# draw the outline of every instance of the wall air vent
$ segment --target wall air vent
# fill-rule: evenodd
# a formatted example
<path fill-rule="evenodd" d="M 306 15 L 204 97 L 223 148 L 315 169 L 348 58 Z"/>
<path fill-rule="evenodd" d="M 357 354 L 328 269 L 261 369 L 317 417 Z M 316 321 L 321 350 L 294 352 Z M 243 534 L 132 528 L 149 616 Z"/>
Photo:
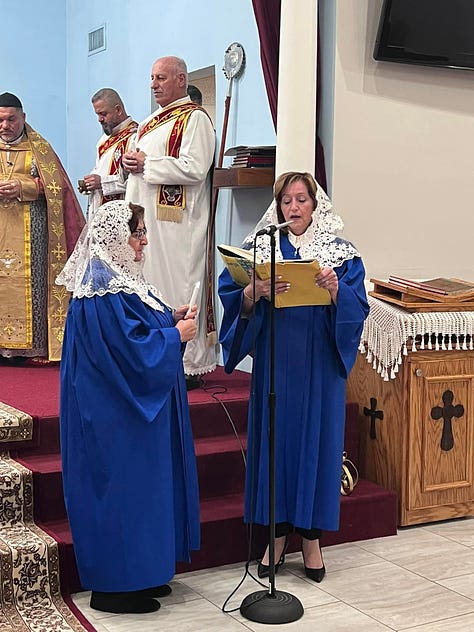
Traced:
<path fill-rule="evenodd" d="M 91 55 L 106 49 L 105 25 L 100 26 L 100 27 L 89 32 L 88 37 L 89 42 L 88 45 L 88 54 Z"/>

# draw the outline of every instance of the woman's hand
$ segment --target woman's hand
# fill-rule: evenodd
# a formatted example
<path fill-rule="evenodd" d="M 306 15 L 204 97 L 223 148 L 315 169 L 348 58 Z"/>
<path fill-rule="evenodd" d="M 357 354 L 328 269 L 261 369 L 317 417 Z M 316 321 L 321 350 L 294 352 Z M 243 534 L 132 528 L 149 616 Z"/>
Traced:
<path fill-rule="evenodd" d="M 269 279 L 265 280 L 257 279 L 255 281 L 255 297 L 254 294 L 254 286 L 253 282 L 249 283 L 243 290 L 244 304 L 243 302 L 244 311 L 248 312 L 251 310 L 253 303 L 258 301 L 261 297 L 270 298 L 271 286 L 271 280 Z M 281 281 L 282 277 L 280 275 L 276 277 L 275 284 L 275 294 L 283 293 L 288 291 L 290 287 L 289 283 L 285 281 Z"/>
<path fill-rule="evenodd" d="M 339 286 L 338 279 L 337 275 L 333 269 L 329 267 L 323 267 L 320 272 L 315 278 L 315 282 L 320 288 L 327 289 L 331 297 L 332 302 L 337 305 L 337 298 Z"/>
<path fill-rule="evenodd" d="M 174 314 L 175 325 L 180 334 L 181 342 L 187 342 L 195 337 L 197 330 L 196 315 L 197 317 L 197 305 L 191 306 L 187 304 L 177 308 Z"/>
<path fill-rule="evenodd" d="M 197 330 L 197 325 L 195 319 L 188 318 L 179 320 L 175 325 L 179 332 L 180 336 L 181 342 L 187 342 L 195 337 Z"/>
<path fill-rule="evenodd" d="M 183 319 L 196 319 L 198 309 L 197 304 L 193 305 L 190 309 L 190 305 L 186 304 L 181 306 L 176 309 L 174 313 L 174 317 L 175 323 Z M 188 312 L 189 309 L 189 314 Z"/>

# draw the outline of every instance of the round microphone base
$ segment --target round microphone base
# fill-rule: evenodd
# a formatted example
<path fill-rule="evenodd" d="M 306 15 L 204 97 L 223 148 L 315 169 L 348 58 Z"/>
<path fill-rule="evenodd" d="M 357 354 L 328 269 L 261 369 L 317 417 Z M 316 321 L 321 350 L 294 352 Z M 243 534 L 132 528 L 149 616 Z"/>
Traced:
<path fill-rule="evenodd" d="M 301 602 L 292 594 L 282 591 L 276 590 L 272 596 L 267 590 L 254 592 L 248 595 L 242 602 L 240 608 L 240 613 L 249 620 L 261 623 L 272 624 L 280 624 L 293 622 L 301 618 L 304 612 Z"/>

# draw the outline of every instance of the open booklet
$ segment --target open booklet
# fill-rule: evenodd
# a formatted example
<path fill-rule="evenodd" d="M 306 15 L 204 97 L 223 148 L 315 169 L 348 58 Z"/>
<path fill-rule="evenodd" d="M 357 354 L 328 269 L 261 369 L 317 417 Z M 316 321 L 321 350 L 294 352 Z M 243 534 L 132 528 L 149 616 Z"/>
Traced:
<path fill-rule="evenodd" d="M 311 260 L 289 260 L 277 261 L 275 265 L 275 275 L 283 277 L 279 280 L 289 282 L 291 286 L 287 292 L 274 295 L 276 308 L 312 305 L 328 305 L 332 302 L 328 291 L 318 287 L 315 283 L 315 277 L 320 271 L 319 263 L 313 259 Z M 227 245 L 218 245 L 217 248 L 234 281 L 244 288 L 251 280 L 253 263 L 253 251 Z M 257 259 L 256 266 L 256 275 L 263 280 L 270 278 L 271 272 L 271 265 L 269 261 L 263 262 Z"/>

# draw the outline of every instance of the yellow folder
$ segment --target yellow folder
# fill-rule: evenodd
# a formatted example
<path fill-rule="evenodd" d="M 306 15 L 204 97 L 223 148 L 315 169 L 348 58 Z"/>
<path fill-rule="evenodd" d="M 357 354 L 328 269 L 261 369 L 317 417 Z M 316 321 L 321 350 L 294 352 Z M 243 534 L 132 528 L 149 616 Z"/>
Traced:
<path fill-rule="evenodd" d="M 319 287 L 315 284 L 315 277 L 320 271 L 319 263 L 313 259 L 311 260 L 289 260 L 277 261 L 275 265 L 275 274 L 282 277 L 279 281 L 287 281 L 291 286 L 288 292 L 276 294 L 275 299 L 276 308 L 311 305 L 328 305 L 332 302 L 328 291 Z M 252 279 L 253 251 L 227 245 L 218 245 L 217 248 L 234 281 L 239 285 L 243 287 L 247 286 Z M 255 270 L 258 277 L 263 280 L 269 279 L 271 274 L 271 265 L 269 261 L 263 262 L 257 259 Z"/>

